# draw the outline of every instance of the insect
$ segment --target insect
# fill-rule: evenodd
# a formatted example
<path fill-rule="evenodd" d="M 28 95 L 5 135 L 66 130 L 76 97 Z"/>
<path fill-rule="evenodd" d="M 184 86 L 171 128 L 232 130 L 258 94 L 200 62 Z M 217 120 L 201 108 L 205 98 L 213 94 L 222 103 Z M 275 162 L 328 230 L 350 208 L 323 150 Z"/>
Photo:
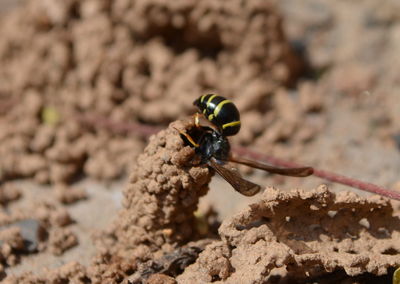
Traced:
<path fill-rule="evenodd" d="M 184 132 L 180 132 L 184 140 L 193 147 L 195 148 L 196 154 L 200 156 L 201 164 L 206 164 L 212 168 L 228 182 L 238 192 L 246 196 L 252 196 L 259 192 L 261 188 L 259 185 L 242 178 L 239 173 L 226 167 L 226 162 L 232 162 L 249 166 L 255 168 L 282 175 L 298 177 L 305 177 L 313 174 L 313 168 L 309 167 L 293 168 L 279 168 L 256 161 L 234 156 L 231 154 L 229 141 L 227 137 L 237 134 L 241 128 L 240 114 L 236 106 L 229 100 L 221 96 L 213 94 L 206 94 L 195 100 L 193 104 L 199 108 L 200 112 L 194 115 L 195 129 L 197 139 L 194 139 L 190 134 Z"/>

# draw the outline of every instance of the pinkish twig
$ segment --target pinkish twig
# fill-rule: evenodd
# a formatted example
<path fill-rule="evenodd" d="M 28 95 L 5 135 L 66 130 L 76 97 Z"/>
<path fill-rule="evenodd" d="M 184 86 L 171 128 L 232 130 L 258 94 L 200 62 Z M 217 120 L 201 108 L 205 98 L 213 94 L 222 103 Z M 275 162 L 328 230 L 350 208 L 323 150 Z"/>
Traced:
<path fill-rule="evenodd" d="M 92 125 L 96 127 L 105 128 L 115 132 L 130 132 L 143 137 L 147 137 L 159 131 L 161 128 L 156 126 L 144 125 L 139 123 L 125 122 L 127 123 L 109 121 L 111 120 L 100 116 L 92 115 L 81 116 L 83 115 L 76 115 L 77 119 L 82 122 Z M 400 192 L 393 191 L 373 184 L 364 182 L 356 179 L 337 174 L 332 172 L 316 169 L 314 167 L 314 175 L 323 179 L 333 182 L 338 183 L 362 190 L 381 195 L 393 199 L 400 200 Z M 279 167 L 304 167 L 304 166 L 291 162 L 282 160 L 271 156 L 265 155 L 241 146 L 235 146 L 231 148 L 235 154 L 242 155 L 260 161 Z"/>
<path fill-rule="evenodd" d="M 386 189 L 377 185 L 371 183 L 367 183 L 359 180 L 331 172 L 317 169 L 314 168 L 314 175 L 329 181 L 333 182 L 338 183 L 362 190 L 377 194 L 394 199 L 400 200 L 400 193 L 392 190 Z M 290 162 L 286 161 L 259 153 L 240 146 L 236 146 L 232 149 L 236 154 L 246 156 L 250 158 L 265 162 L 272 165 L 280 167 L 303 167 L 305 166 Z"/>
<path fill-rule="evenodd" d="M 89 126 L 96 128 L 100 128 L 112 130 L 115 133 L 120 133 L 118 134 L 127 133 L 132 133 L 139 136 L 146 138 L 162 129 L 161 127 L 141 124 L 142 123 L 130 122 L 119 122 L 113 121 L 104 117 L 100 115 L 92 114 L 75 114 L 74 117 L 76 119 L 80 122 Z"/>
<path fill-rule="evenodd" d="M 1 99 L 0 102 L 0 114 L 4 114 L 5 113 L 9 110 L 16 104 L 17 100 L 14 98 L 9 98 L 5 99 Z"/>

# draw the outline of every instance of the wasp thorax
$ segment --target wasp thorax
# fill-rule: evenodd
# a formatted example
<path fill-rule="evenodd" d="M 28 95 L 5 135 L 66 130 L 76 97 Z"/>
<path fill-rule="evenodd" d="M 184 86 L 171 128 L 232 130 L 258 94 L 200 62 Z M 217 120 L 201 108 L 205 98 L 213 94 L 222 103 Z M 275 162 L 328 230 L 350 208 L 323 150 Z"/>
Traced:
<path fill-rule="evenodd" d="M 217 132 L 213 130 L 213 132 L 206 132 L 202 138 L 202 142 L 197 149 L 197 153 L 200 154 L 202 162 L 205 163 L 213 157 L 220 161 L 224 161 L 228 160 L 230 152 L 230 145 L 228 139 Z"/>

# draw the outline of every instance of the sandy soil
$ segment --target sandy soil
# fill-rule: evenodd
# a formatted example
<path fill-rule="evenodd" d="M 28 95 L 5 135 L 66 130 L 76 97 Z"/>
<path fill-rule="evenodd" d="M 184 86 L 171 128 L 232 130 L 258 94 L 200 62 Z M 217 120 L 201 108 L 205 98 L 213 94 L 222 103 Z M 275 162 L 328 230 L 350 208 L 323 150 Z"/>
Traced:
<path fill-rule="evenodd" d="M 25 6 L 14 1 L 0 0 L 0 45 L 0 251 L 1 277 L 9 283 L 33 283 L 71 280 L 86 283 L 116 282 L 133 283 L 193 283 L 193 279 L 204 282 L 251 283 L 289 283 L 305 281 L 332 283 L 388 283 L 394 269 L 400 265 L 399 228 L 399 203 L 313 177 L 299 179 L 274 175 L 239 167 L 246 177 L 266 188 L 264 193 L 250 198 L 241 196 L 219 177 L 206 168 L 189 166 L 194 154 L 169 124 L 194 113 L 193 100 L 205 92 L 216 92 L 233 100 L 240 110 L 243 124 L 241 131 L 231 142 L 268 154 L 340 173 L 400 191 L 400 111 L 400 101 L 396 92 L 400 79 L 396 70 L 400 40 L 399 4 L 394 0 L 376 1 L 364 0 L 357 4 L 346 1 L 249 1 L 243 6 L 239 2 L 189 1 L 165 3 L 161 1 L 31 1 Z M 173 125 L 185 131 L 192 127 L 187 120 Z M 165 128 L 149 141 L 148 132 Z"/>

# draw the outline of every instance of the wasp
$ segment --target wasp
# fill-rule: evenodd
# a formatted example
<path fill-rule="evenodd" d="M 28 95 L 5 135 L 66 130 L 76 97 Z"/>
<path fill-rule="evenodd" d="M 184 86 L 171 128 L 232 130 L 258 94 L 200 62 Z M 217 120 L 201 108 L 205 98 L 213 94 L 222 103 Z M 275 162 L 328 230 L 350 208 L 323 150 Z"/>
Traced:
<path fill-rule="evenodd" d="M 232 136 L 238 133 L 241 127 L 240 114 L 233 102 L 221 96 L 214 94 L 206 94 L 195 100 L 193 104 L 198 107 L 200 112 L 194 115 L 194 123 L 199 132 L 197 142 L 190 134 L 179 131 L 184 140 L 195 149 L 196 154 L 200 156 L 201 164 L 206 164 L 212 168 L 228 182 L 238 192 L 246 196 L 252 196 L 259 192 L 261 188 L 259 185 L 245 179 L 240 176 L 238 172 L 226 167 L 227 162 L 232 162 L 263 170 L 272 173 L 289 176 L 300 177 L 305 177 L 313 174 L 313 168 L 309 167 L 291 168 L 280 168 L 240 157 L 233 156 L 230 151 L 231 147 L 227 137 Z"/>

